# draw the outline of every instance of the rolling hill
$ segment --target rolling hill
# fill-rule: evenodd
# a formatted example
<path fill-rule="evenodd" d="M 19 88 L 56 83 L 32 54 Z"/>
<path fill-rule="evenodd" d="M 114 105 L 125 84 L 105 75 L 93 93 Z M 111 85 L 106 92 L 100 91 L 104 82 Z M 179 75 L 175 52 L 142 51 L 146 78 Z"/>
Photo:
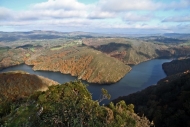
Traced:
<path fill-rule="evenodd" d="M 47 50 L 44 52 L 39 53 L 32 56 L 26 61 L 26 64 L 30 65 L 34 65 L 33 69 L 35 70 L 58 71 L 64 74 L 70 74 L 73 76 L 77 76 L 79 80 L 80 79 L 85 80 L 91 83 L 105 84 L 109 84 L 114 83 L 118 81 L 123 77 L 125 76 L 125 74 L 131 70 L 130 66 L 126 65 L 120 61 L 98 51 L 91 48 L 85 47 L 81 46 L 83 47 L 75 47 L 59 48 L 55 50 L 51 50 L 51 49 Z"/>
<path fill-rule="evenodd" d="M 21 98 L 27 97 L 28 96 L 36 91 L 44 91 L 48 89 L 48 86 L 55 85 L 59 84 L 58 83 L 52 80 L 42 77 L 43 76 L 32 75 L 28 73 L 21 71 L 11 71 L 13 72 L 0 73 L 0 103 L 1 103 L 8 100 L 11 101 L 17 100 Z"/>
<path fill-rule="evenodd" d="M 89 39 L 83 39 L 83 44 L 85 45 L 93 48 L 109 55 L 110 56 L 115 58 L 121 61 L 126 64 L 134 64 L 132 65 L 138 64 L 145 61 L 156 58 L 172 58 L 172 57 L 176 58 L 181 57 L 190 56 L 190 46 L 168 45 L 158 43 L 148 42 L 141 40 L 137 39 L 121 38 L 91 38 Z"/>

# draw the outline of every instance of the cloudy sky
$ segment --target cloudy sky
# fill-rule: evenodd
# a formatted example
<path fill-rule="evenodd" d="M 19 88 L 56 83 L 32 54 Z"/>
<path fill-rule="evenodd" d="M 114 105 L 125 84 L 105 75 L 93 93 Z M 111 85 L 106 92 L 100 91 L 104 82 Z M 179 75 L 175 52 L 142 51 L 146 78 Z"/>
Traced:
<path fill-rule="evenodd" d="M 145 33 L 190 33 L 190 0 L 0 0 L 0 31 L 20 31 L 43 30 L 47 30 L 62 31 L 66 32 L 75 31 L 97 32 L 99 33 L 103 32 L 110 33 L 130 33 L 134 34 Z"/>

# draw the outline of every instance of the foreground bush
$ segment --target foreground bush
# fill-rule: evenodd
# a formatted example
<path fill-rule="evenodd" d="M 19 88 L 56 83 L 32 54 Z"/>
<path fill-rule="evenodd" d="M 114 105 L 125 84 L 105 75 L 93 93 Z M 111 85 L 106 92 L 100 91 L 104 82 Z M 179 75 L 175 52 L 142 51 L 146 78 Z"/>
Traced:
<path fill-rule="evenodd" d="M 133 127 L 137 124 L 133 116 L 133 110 L 134 106 L 132 104 L 126 105 L 124 101 L 121 101 L 115 105 L 111 103 L 107 106 L 100 106 L 98 100 L 96 101 L 92 100 L 92 96 L 88 91 L 85 85 L 79 81 L 75 81 L 61 85 L 54 86 L 50 86 L 48 90 L 44 92 L 37 92 L 33 94 L 26 100 L 20 100 L 20 102 L 13 102 L 10 106 L 10 113 L 4 115 L 1 119 L 1 123 L 5 126 L 16 127 L 20 127 L 24 126 L 29 127 L 54 127 L 52 126 L 59 127 L 117 127 Z M 106 90 L 102 89 L 102 99 L 110 98 L 110 96 Z"/>

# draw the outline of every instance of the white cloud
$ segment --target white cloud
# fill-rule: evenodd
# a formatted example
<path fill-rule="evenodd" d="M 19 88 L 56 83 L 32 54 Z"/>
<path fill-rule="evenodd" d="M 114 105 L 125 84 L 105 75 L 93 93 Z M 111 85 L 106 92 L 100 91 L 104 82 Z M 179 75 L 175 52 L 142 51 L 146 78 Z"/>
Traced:
<path fill-rule="evenodd" d="M 49 0 L 46 2 L 44 2 L 36 4 L 31 7 L 34 9 L 41 9 L 39 10 L 43 9 L 41 10 L 46 9 L 50 9 L 55 10 L 59 9 L 70 10 L 84 10 L 86 7 L 86 5 L 77 1 L 78 0 Z"/>
<path fill-rule="evenodd" d="M 34 15 L 35 13 L 36 17 L 38 17 L 43 19 L 46 18 L 74 18 L 76 17 L 83 18 L 87 17 L 88 14 L 86 13 L 88 12 L 87 10 L 90 6 L 91 5 L 86 5 L 77 1 L 78 0 L 49 0 L 46 2 L 38 3 L 32 6 L 31 5 L 31 10 L 33 13 L 34 14 L 30 13 L 28 14 Z"/>
<path fill-rule="evenodd" d="M 115 18 L 116 17 L 116 13 L 104 11 L 95 11 L 91 12 L 88 16 L 88 18 L 93 19 L 102 19 L 111 18 Z"/>
<path fill-rule="evenodd" d="M 184 0 L 176 1 L 168 3 L 167 4 L 158 0 L 158 2 L 157 2 L 154 0 L 99 0 L 98 6 L 100 6 L 102 10 L 118 12 L 123 11 L 145 11 L 162 10 L 180 9 L 190 8 L 190 0 Z M 167 2 L 166 0 L 164 1 Z"/>
<path fill-rule="evenodd" d="M 133 12 L 127 12 L 129 13 L 125 13 L 123 17 L 123 20 L 126 21 L 133 21 L 137 22 L 146 21 L 151 21 L 149 20 L 153 19 L 154 16 L 150 14 L 143 14 L 145 15 L 135 13 Z"/>
<path fill-rule="evenodd" d="M 112 29 L 110 28 L 117 29 L 160 29 L 167 30 L 175 28 L 186 28 L 184 27 L 175 25 L 184 22 L 190 22 L 190 16 L 166 17 L 162 22 L 163 16 L 158 17 L 156 14 L 158 10 L 162 12 L 169 9 L 170 10 L 188 8 L 190 5 L 190 0 L 183 0 L 176 2 L 171 2 L 167 4 L 161 1 L 155 2 L 155 0 L 100 0 L 93 4 L 85 4 L 81 3 L 76 0 L 49 0 L 46 2 L 38 3 L 30 6 L 29 10 L 19 11 L 14 11 L 0 6 L 0 26 L 17 26 L 21 27 L 21 26 L 25 27 L 29 26 L 33 29 L 37 28 L 37 29 L 41 28 L 45 29 L 46 28 L 59 28 L 66 27 L 64 28 L 72 27 L 81 30 L 85 28 L 88 29 Z M 171 28 L 166 22 L 178 22 L 173 24 Z M 152 23 L 155 21 L 155 17 L 157 22 L 158 21 L 161 23 L 159 24 Z M 144 11 L 141 13 L 138 11 Z M 152 25 L 149 21 L 151 21 Z"/>
<path fill-rule="evenodd" d="M 156 3 L 151 0 L 101 0 L 99 3 L 99 4 L 102 8 L 102 10 L 113 11 L 122 11 L 137 10 L 155 10 L 161 7 L 162 5 L 162 3 Z"/>
<path fill-rule="evenodd" d="M 80 18 L 86 17 L 87 13 L 86 15 L 86 11 L 78 11 L 72 10 L 68 11 L 62 10 L 40 10 L 36 11 L 32 11 L 20 12 L 17 17 L 17 19 L 24 20 L 35 20 L 40 19 L 38 20 L 49 19 L 65 18 L 73 18 L 80 17 L 78 18 L 82 17 Z"/>
<path fill-rule="evenodd" d="M 92 20 L 84 19 L 77 19 L 73 18 L 75 19 L 64 19 L 50 20 L 44 22 L 48 25 L 61 26 L 68 26 L 73 27 L 77 26 L 80 27 L 89 26 L 93 24 L 95 22 L 90 21 Z"/>
<path fill-rule="evenodd" d="M 0 7 L 0 22 L 2 20 L 6 20 L 11 19 L 13 12 L 10 10 L 6 8 L 2 7 Z"/>
<path fill-rule="evenodd" d="M 181 9 L 190 8 L 190 0 L 181 0 L 178 2 L 174 1 L 168 5 L 165 5 L 166 10 L 167 8 L 172 9 Z"/>
<path fill-rule="evenodd" d="M 188 16 L 177 16 L 165 18 L 162 22 L 190 22 L 190 15 L 186 15 Z"/>

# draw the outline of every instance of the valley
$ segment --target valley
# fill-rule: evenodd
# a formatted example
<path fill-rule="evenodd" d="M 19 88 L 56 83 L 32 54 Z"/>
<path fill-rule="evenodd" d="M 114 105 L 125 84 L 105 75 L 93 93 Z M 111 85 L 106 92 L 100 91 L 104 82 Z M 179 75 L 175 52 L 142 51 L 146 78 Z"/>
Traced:
<path fill-rule="evenodd" d="M 168 127 L 189 126 L 189 99 L 186 97 L 189 96 L 189 61 L 190 51 L 189 38 L 181 35 L 179 38 L 173 38 L 172 34 L 153 36 L 134 37 L 113 35 L 104 35 L 81 32 L 64 33 L 52 31 L 33 31 L 29 32 L 15 32 L 11 33 L 1 32 L 0 35 L 0 91 L 0 125 L 15 126 L 21 126 L 24 124 L 30 126 L 42 126 L 50 124 L 58 126 L 57 122 L 52 124 L 51 120 L 59 120 L 65 122 L 59 123 L 63 126 L 75 125 L 74 121 L 78 124 L 80 120 L 85 122 L 80 124 L 88 127 L 93 125 L 116 126 L 146 127 L 153 126 Z M 89 86 L 84 85 L 89 83 Z M 96 119 L 97 121 L 91 120 Z"/>
<path fill-rule="evenodd" d="M 123 77 L 122 79 L 115 83 L 111 84 L 107 84 L 89 83 L 83 80 L 81 81 L 85 84 L 88 84 L 87 88 L 92 95 L 93 100 L 98 100 L 100 97 L 102 87 L 103 88 L 107 90 L 108 90 L 111 95 L 110 101 L 104 101 L 101 103 L 107 103 L 119 97 L 119 96 L 123 96 L 142 90 L 147 87 L 152 85 L 157 84 L 158 81 L 166 76 L 162 68 L 162 64 L 166 62 L 170 62 L 172 60 L 168 59 L 156 59 L 148 61 L 147 61 L 131 67 L 132 68 L 130 72 Z M 29 66 L 25 64 L 21 64 L 21 65 L 11 67 L 1 70 L 0 73 L 5 73 L 5 72 L 21 70 L 31 74 L 42 76 L 55 81 L 59 83 L 59 84 L 63 84 L 68 82 L 77 80 L 77 77 L 73 76 L 69 74 L 63 74 L 59 72 L 47 71 L 41 71 L 35 70 L 37 71 L 32 70 L 33 66 Z"/>
<path fill-rule="evenodd" d="M 0 0 L 0 127 L 190 127 L 190 17 L 190 0 L 79 0 Z"/>
<path fill-rule="evenodd" d="M 64 33 L 52 31 L 30 31 L 32 32 L 27 32 L 1 33 L 0 37 L 1 43 L 0 41 L 1 46 L 0 69 L 25 63 L 25 64 L 34 66 L 33 69 L 38 70 L 60 72 L 64 74 L 71 74 L 72 76 L 76 76 L 80 79 L 85 80 L 90 83 L 106 84 L 110 84 L 115 83 L 122 79 L 131 69 L 130 65 L 135 65 L 148 60 L 159 58 L 174 58 L 176 59 L 190 56 L 190 46 L 185 45 L 186 41 L 181 41 L 179 38 L 177 45 L 175 41 L 175 43 L 167 43 L 149 42 L 146 40 L 140 40 L 139 38 L 119 37 L 111 37 L 107 35 L 103 35 L 87 33 L 78 32 L 70 33 Z"/>
<path fill-rule="evenodd" d="M 164 126 L 171 127 L 177 127 L 181 126 L 185 127 L 190 125 L 189 121 L 190 117 L 189 107 L 190 99 L 189 100 L 190 92 L 190 74 L 189 70 L 186 70 L 186 71 L 168 76 L 167 77 L 160 80 L 157 84 L 157 85 L 150 86 L 143 90 L 129 95 L 120 97 L 115 100 L 112 101 L 116 103 L 120 100 L 124 100 L 127 104 L 131 104 L 131 103 L 135 105 L 135 112 L 146 116 L 155 123 L 155 126 L 164 127 Z M 173 61 L 170 63 L 173 64 Z"/>

